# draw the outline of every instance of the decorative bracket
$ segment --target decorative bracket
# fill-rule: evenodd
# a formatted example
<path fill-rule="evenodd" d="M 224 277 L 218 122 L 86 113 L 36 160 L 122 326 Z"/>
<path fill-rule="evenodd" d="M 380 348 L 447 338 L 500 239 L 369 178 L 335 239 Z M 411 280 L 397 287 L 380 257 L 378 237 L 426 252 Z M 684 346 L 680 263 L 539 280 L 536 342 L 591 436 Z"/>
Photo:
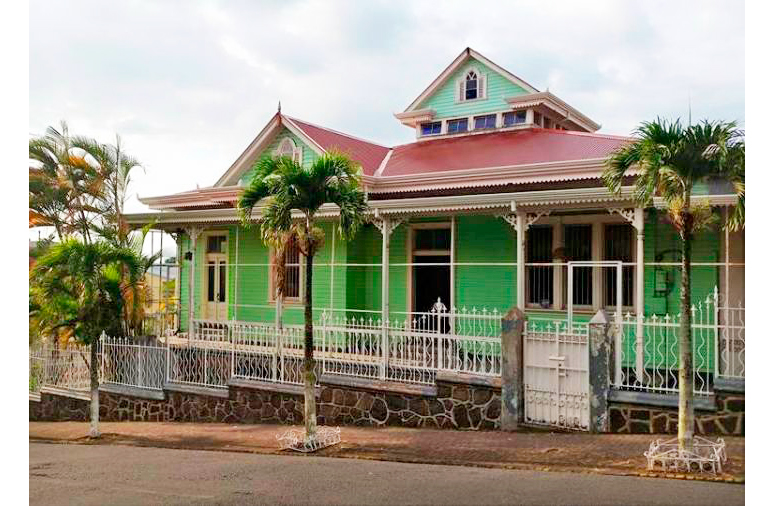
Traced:
<path fill-rule="evenodd" d="M 204 228 L 199 226 L 190 226 L 192 227 L 187 227 L 186 226 L 185 231 L 189 236 L 191 240 L 191 241 L 195 243 L 198 237 L 204 230 Z"/>
<path fill-rule="evenodd" d="M 526 229 L 535 223 L 541 218 L 550 214 L 552 212 L 549 210 L 540 210 L 542 211 L 531 212 L 525 214 L 525 218 L 524 225 Z M 511 225 L 514 230 L 517 230 L 518 226 L 517 216 L 514 214 L 501 214 L 496 216 L 504 220 Z"/>
<path fill-rule="evenodd" d="M 611 214 L 617 213 L 633 226 L 640 233 L 642 233 L 644 228 L 643 209 L 641 208 L 608 208 L 608 212 Z"/>
<path fill-rule="evenodd" d="M 393 219 L 386 219 L 378 218 L 374 217 L 371 221 L 380 231 L 384 236 L 386 232 L 387 237 L 391 236 L 392 232 L 401 224 L 407 222 L 407 219 L 403 218 Z"/>

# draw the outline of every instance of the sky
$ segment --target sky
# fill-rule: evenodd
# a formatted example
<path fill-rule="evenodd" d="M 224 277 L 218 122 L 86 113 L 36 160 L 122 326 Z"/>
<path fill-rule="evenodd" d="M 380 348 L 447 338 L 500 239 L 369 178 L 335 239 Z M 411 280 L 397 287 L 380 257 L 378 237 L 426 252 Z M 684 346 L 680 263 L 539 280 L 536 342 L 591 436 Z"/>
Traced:
<path fill-rule="evenodd" d="M 72 132 L 112 143 L 118 133 L 126 150 L 143 164 L 133 177 L 127 212 L 147 211 L 135 197 L 163 195 L 213 185 L 271 118 L 281 100 L 283 113 L 389 146 L 413 140 L 413 130 L 400 124 L 392 115 L 403 110 L 467 45 L 541 90 L 548 89 L 602 125 L 601 133 L 628 134 L 640 121 L 662 117 L 687 119 L 690 104 L 693 119 L 737 120 L 744 128 L 744 3 L 737 1 L 569 1 L 533 2 L 441 1 L 143 1 L 30 1 L 29 64 L 29 133 L 36 136 L 65 119 Z"/>

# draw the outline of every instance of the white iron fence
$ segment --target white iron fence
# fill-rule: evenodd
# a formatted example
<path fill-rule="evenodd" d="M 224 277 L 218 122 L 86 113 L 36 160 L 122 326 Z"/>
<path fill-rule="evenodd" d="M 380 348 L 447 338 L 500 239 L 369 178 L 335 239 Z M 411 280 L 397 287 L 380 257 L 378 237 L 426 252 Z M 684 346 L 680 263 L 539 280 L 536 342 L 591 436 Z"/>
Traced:
<path fill-rule="evenodd" d="M 641 338 L 637 336 L 637 317 L 627 313 L 620 323 L 620 332 L 616 338 L 615 375 L 613 382 L 617 389 L 669 393 L 677 393 L 679 389 L 678 380 L 680 357 L 680 314 L 660 316 L 641 317 L 643 330 Z M 728 308 L 719 306 L 718 290 L 716 289 L 700 303 L 692 306 L 692 320 L 691 331 L 693 358 L 693 390 L 696 395 L 709 395 L 713 393 L 714 378 L 729 377 L 744 378 L 744 307 Z"/>
<path fill-rule="evenodd" d="M 89 366 L 90 352 L 88 347 L 71 345 L 63 348 L 47 344 L 30 347 L 29 354 L 29 393 L 39 393 L 42 386 L 46 386 L 79 391 L 88 391 L 90 387 L 90 379 Z"/>
<path fill-rule="evenodd" d="M 166 373 L 166 347 L 154 339 L 139 340 L 131 338 L 109 337 L 103 336 L 101 340 L 101 382 L 124 385 L 134 387 L 159 390 L 163 389 Z"/>

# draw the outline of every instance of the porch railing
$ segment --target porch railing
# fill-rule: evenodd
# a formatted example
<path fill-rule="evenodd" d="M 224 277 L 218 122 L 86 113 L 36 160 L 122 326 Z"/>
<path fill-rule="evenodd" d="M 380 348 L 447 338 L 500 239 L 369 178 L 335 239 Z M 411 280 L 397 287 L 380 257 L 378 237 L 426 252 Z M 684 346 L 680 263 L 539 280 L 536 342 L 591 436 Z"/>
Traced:
<path fill-rule="evenodd" d="M 617 369 L 613 382 L 616 389 L 668 393 L 679 392 L 680 338 L 680 314 L 673 315 L 642 317 L 643 331 L 641 339 L 637 337 L 637 316 L 626 313 L 620 324 L 620 337 L 617 341 Z M 711 395 L 714 391 L 714 380 L 719 377 L 744 378 L 744 307 L 728 308 L 719 305 L 718 291 L 716 289 L 700 303 L 692 306 L 692 318 L 691 333 L 693 357 L 693 390 L 696 395 Z"/>

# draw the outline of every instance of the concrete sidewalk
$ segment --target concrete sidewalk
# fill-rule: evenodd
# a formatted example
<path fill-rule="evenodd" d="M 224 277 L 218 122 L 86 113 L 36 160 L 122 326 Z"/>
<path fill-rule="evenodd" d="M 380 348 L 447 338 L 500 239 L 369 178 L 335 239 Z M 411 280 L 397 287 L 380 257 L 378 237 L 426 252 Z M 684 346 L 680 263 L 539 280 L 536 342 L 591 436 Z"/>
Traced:
<path fill-rule="evenodd" d="M 485 467 L 598 473 L 618 475 L 649 475 L 661 477 L 690 478 L 744 482 L 744 437 L 725 437 L 729 459 L 721 475 L 648 474 L 643 454 L 655 435 L 592 435 L 584 433 L 556 433 L 536 430 L 513 433 L 490 431 L 465 431 L 397 428 L 341 427 L 342 444 L 316 452 L 315 456 L 341 457 L 415 463 L 475 466 Z M 167 448 L 275 454 L 290 453 L 278 449 L 276 435 L 291 427 L 281 425 L 238 425 L 193 423 L 106 422 L 99 425 L 104 436 L 96 441 L 88 438 L 88 422 L 29 422 L 29 440 L 81 444 L 117 444 Z"/>

